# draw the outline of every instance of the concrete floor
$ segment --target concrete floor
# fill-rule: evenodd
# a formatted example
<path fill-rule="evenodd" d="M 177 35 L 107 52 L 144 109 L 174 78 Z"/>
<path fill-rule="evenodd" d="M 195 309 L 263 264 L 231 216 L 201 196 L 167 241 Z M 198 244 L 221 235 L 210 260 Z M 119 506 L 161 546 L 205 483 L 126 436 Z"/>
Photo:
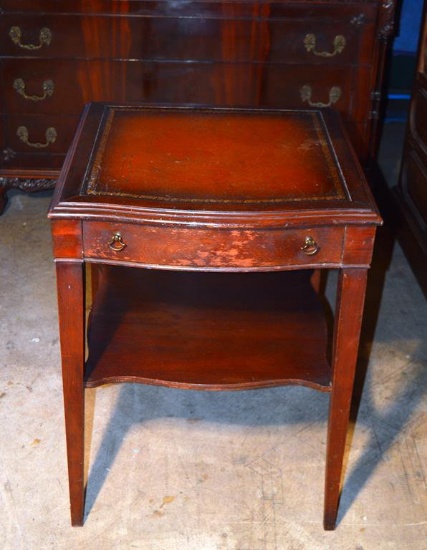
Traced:
<path fill-rule="evenodd" d="M 425 399 L 427 363 L 427 304 L 398 245 L 394 247 L 381 299 L 379 291 L 388 248 L 387 230 L 381 235 L 371 280 L 373 290 L 368 301 L 367 318 L 372 320 L 380 303 L 373 342 L 362 345 L 361 364 L 370 362 L 347 468 L 336 532 L 324 532 L 322 527 L 323 483 L 328 396 L 308 389 L 292 387 L 233 393 L 191 392 L 133 385 L 108 386 L 87 392 L 89 432 L 87 514 L 84 528 L 70 528 L 54 271 L 50 245 L 50 230 L 46 215 L 51 196 L 49 192 L 31 196 L 12 191 L 6 213 L 0 218 L 0 455 L 0 549 L 24 549 L 265 550 L 379 550 L 383 549 L 420 550 L 427 548 L 427 408 Z M 381 160 L 392 184 L 397 170 L 399 128 L 387 127 Z"/>

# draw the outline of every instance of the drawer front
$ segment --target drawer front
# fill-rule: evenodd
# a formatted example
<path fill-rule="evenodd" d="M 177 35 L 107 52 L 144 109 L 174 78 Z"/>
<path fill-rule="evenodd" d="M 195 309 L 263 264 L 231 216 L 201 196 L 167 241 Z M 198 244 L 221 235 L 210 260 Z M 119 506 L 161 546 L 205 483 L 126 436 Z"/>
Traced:
<path fill-rule="evenodd" d="M 278 11 L 269 6 L 229 3 L 207 5 L 199 4 L 187 14 L 185 8 L 180 12 L 159 14 L 155 6 L 145 10 L 147 17 L 128 16 L 125 12 L 116 17 L 92 14 L 85 15 L 63 14 L 7 14 L 3 16 L 0 29 L 4 55 L 53 58 L 58 57 L 79 58 L 156 60 L 233 61 L 259 61 L 280 62 L 287 58 L 295 62 L 317 63 L 324 65 L 366 63 L 371 59 L 375 36 L 376 6 L 354 6 L 341 10 L 323 5 L 289 7 L 285 5 Z"/>
<path fill-rule="evenodd" d="M 344 118 L 356 121 L 367 120 L 371 104 L 371 94 L 372 86 L 370 70 L 362 67 L 356 68 L 336 66 L 330 68 L 326 71 L 321 66 L 284 66 L 275 65 L 269 67 L 263 80 L 264 86 L 264 92 L 262 96 L 262 104 L 266 106 L 273 106 L 295 108 L 319 108 L 332 107 L 342 113 Z"/>
<path fill-rule="evenodd" d="M 84 105 L 92 101 L 109 101 L 126 102 L 129 94 L 135 97 L 140 93 L 139 100 L 143 99 L 144 65 L 140 63 L 124 62 L 62 60 L 48 60 L 44 59 L 18 60 L 10 59 L 3 62 L 4 99 L 7 111 L 14 113 L 23 113 L 72 114 L 79 115 Z"/>
<path fill-rule="evenodd" d="M 357 121 L 366 121 L 370 110 L 371 71 L 363 68 L 332 67 L 327 71 L 318 66 L 274 64 L 260 65 L 245 63 L 182 64 L 166 63 L 146 63 L 142 81 L 140 72 L 137 76 L 139 85 L 130 78 L 129 87 L 126 92 L 126 101 L 157 101 L 169 103 L 188 103 L 216 105 L 278 107 L 299 109 L 332 107 L 340 111 L 346 119 Z"/>
<path fill-rule="evenodd" d="M 119 264 L 135 263 L 148 266 L 190 269 L 223 269 L 258 270 L 276 268 L 294 268 L 316 266 L 339 265 L 342 258 L 344 228 L 309 228 L 303 229 L 245 230 L 193 228 L 158 226 L 135 226 L 131 224 L 118 224 L 107 222 L 83 222 L 83 239 L 84 255 L 86 259 L 105 261 Z"/>
<path fill-rule="evenodd" d="M 202 63 L 115 61 L 83 61 L 9 60 L 3 63 L 4 99 L 9 112 L 48 113 L 70 113 L 79 114 L 84 104 L 91 101 L 137 102 L 142 100 L 175 103 L 184 103 L 244 105 L 261 105 L 271 107 L 305 108 L 311 106 L 332 106 L 349 116 L 351 109 L 359 111 L 351 113 L 352 119 L 365 120 L 369 108 L 370 72 L 339 66 L 331 68 L 326 73 L 320 66 L 270 64 L 261 66 L 249 63 Z"/>
<path fill-rule="evenodd" d="M 15 153 L 60 154 L 66 154 L 77 126 L 79 118 L 78 116 L 59 116 L 19 114 L 6 116 L 5 125 L 5 146 Z"/>
<path fill-rule="evenodd" d="M 287 8 L 288 13 L 269 27 L 268 39 L 269 49 L 269 60 L 275 62 L 283 62 L 315 64 L 323 66 L 346 65 L 372 65 L 372 53 L 375 47 L 377 7 L 372 5 L 343 6 L 339 9 L 335 6 L 306 6 Z"/>
<path fill-rule="evenodd" d="M 4 100 L 8 113 L 43 113 L 52 114 L 63 113 L 79 115 L 85 103 L 94 101 L 187 103 L 217 105 L 260 105 L 263 73 L 254 65 L 247 63 L 233 64 L 203 63 L 120 61 L 93 60 L 89 61 L 75 60 L 52 60 L 8 60 L 4 62 L 3 78 L 5 91 Z"/>

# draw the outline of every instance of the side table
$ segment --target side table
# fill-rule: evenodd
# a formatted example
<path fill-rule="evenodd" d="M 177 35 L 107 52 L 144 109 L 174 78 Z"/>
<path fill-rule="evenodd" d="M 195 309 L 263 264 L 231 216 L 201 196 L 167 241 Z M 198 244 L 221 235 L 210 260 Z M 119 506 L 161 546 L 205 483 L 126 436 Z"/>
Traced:
<path fill-rule="evenodd" d="M 57 275 L 59 315 L 72 525 L 84 524 L 84 389 L 106 383 L 133 382 L 205 390 L 235 390 L 297 384 L 330 393 L 326 471 L 324 529 L 335 528 L 341 484 L 343 459 L 367 279 L 376 227 L 381 221 L 359 165 L 337 115 L 327 110 L 260 110 L 172 108 L 149 106 L 126 106 L 95 103 L 86 107 L 59 179 L 50 210 Z M 320 270 L 339 269 L 334 329 L 330 335 L 314 281 Z M 86 269 L 92 270 L 92 292 L 86 292 Z M 91 316 L 85 318 L 86 302 L 92 293 Z"/>

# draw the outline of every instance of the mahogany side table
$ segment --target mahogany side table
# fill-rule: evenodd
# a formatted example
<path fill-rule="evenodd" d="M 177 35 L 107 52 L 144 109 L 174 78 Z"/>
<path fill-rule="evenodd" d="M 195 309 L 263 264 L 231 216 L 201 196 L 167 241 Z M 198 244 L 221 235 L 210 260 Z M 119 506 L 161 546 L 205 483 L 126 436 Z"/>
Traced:
<path fill-rule="evenodd" d="M 57 275 L 61 349 L 72 525 L 84 524 L 84 389 L 106 383 L 133 382 L 205 390 L 235 390 L 297 384 L 330 393 L 326 471 L 324 528 L 335 528 L 341 484 L 343 459 L 367 279 L 376 227 L 381 221 L 354 153 L 336 114 L 326 111 L 207 109 L 125 106 L 95 103 L 86 107 L 60 177 L 50 210 Z M 339 273 L 333 332 L 329 334 L 313 275 L 325 269 L 339 269 Z M 86 292 L 85 275 L 89 265 L 92 273 L 92 292 Z M 86 294 L 93 294 L 89 320 L 85 317 Z"/>

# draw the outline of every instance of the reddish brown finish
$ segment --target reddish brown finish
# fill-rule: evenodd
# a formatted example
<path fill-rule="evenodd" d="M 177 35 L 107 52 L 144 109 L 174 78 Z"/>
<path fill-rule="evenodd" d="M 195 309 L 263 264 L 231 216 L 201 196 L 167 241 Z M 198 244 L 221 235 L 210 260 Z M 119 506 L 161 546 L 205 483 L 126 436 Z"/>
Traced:
<path fill-rule="evenodd" d="M 87 184 L 86 194 L 100 196 L 105 195 L 145 198 L 156 203 L 167 200 L 177 205 L 191 201 L 197 209 L 204 205 L 210 209 L 251 208 L 251 204 L 282 204 L 300 200 L 334 200 L 345 199 L 346 195 L 325 136 L 322 121 L 315 112 L 290 113 L 280 118 L 272 114 L 259 112 L 255 118 L 245 113 L 223 111 L 220 117 L 201 110 L 189 117 L 187 109 L 175 110 L 141 111 L 139 118 L 134 109 L 111 110 L 105 120 L 105 134 L 97 152 L 98 158 Z M 207 175 L 214 185 L 211 189 L 199 184 Z M 120 181 L 117 191 L 112 184 L 118 177 Z M 139 145 L 138 155 L 134 155 L 135 143 Z"/>
<path fill-rule="evenodd" d="M 330 391 L 330 368 L 326 358 L 327 332 L 322 307 L 309 283 L 310 271 L 258 274 L 190 273 L 105 267 L 101 271 L 101 281 L 91 314 L 89 336 L 89 356 L 86 367 L 86 386 L 91 387 L 113 382 L 136 382 L 174 387 L 207 390 L 236 390 L 292 384 L 304 385 L 322 391 Z"/>
<path fill-rule="evenodd" d="M 83 249 L 82 240 L 82 224 L 80 220 L 61 220 L 60 222 L 53 220 L 52 223 L 52 231 L 55 235 L 53 246 L 54 250 L 53 250 L 55 258 L 83 258 L 82 247 Z"/>
<path fill-rule="evenodd" d="M 69 481 L 69 488 L 72 501 L 71 512 L 72 525 L 82 525 L 84 510 L 84 372 L 85 350 L 85 310 L 84 267 L 82 262 L 76 262 L 56 261 L 57 277 L 58 303 L 62 365 L 63 388 L 65 411 Z"/>
<path fill-rule="evenodd" d="M 56 218 L 71 217 L 75 219 L 130 222 L 143 221 L 146 226 L 152 224 L 173 230 L 188 225 L 190 215 L 193 228 L 198 221 L 197 229 L 214 228 L 230 229 L 310 227 L 315 226 L 375 225 L 379 219 L 377 212 L 372 209 L 372 198 L 368 187 L 359 185 L 364 176 L 344 132 L 338 116 L 330 110 L 316 111 L 220 109 L 205 109 L 93 104 L 86 108 L 54 196 L 52 217 Z M 143 153 L 146 146 L 151 155 Z M 166 123 L 171 118 L 171 129 Z"/>
<path fill-rule="evenodd" d="M 337 267 L 341 265 L 342 257 L 344 228 L 332 231 L 328 228 L 309 227 L 297 230 L 271 229 L 264 230 L 226 229 L 222 230 L 201 228 L 196 230 L 184 227 L 174 227 L 150 226 L 136 227 L 131 224 L 120 224 L 108 222 L 83 223 L 83 239 L 84 257 L 88 260 L 125 264 L 138 264 L 148 267 L 185 269 L 226 270 L 275 270 L 290 267 L 294 269 L 316 267 L 320 261 L 325 267 Z M 305 254 L 302 249 L 308 235 L 321 245 L 315 259 Z M 119 229 L 125 246 L 121 251 L 112 250 L 108 244 L 113 234 Z"/>
<path fill-rule="evenodd" d="M 345 234 L 345 242 L 342 263 L 348 266 L 362 264 L 369 266 L 371 262 L 373 249 L 373 242 L 375 235 L 375 228 L 369 227 L 351 227 L 347 226 Z"/>
<path fill-rule="evenodd" d="M 33 191 L 51 186 L 49 178 L 57 177 L 77 124 L 79 114 L 86 103 L 96 101 L 136 102 L 222 106 L 271 107 L 302 109 L 313 104 L 330 104 L 343 115 L 353 142 L 363 163 L 376 155 L 378 132 L 379 106 L 382 94 L 383 68 L 388 39 L 393 29 L 394 0 L 286 0 L 256 2 L 252 0 L 196 0 L 172 3 L 165 0 L 87 0 L 83 2 L 43 0 L 8 0 L 2 2 L 0 18 L 1 123 L 0 136 L 0 196 L 9 186 Z M 16 134 L 21 126 L 28 128 L 28 141 L 22 141 Z M 46 143 L 45 132 L 50 128 L 56 129 L 56 140 Z M 334 42 L 339 37 L 344 37 L 345 45 L 336 52 Z M 48 29 L 49 41 L 40 41 L 41 29 Z M 45 95 L 43 85 L 52 82 L 53 93 Z M 314 44 L 307 46 L 307 39 L 314 36 Z M 24 85 L 24 90 L 18 91 L 16 81 Z M 339 96 L 333 97 L 333 89 L 339 89 Z"/>
<path fill-rule="evenodd" d="M 331 393 L 328 430 L 325 490 L 325 503 L 324 526 L 327 531 L 335 529 L 343 472 L 343 462 L 353 387 L 366 287 L 367 271 L 359 269 L 342 269 L 340 272 L 337 292 L 336 311 L 333 339 L 332 362 L 332 389 Z"/>
<path fill-rule="evenodd" d="M 333 528 L 337 512 L 342 461 L 366 281 L 376 226 L 381 222 L 359 165 L 337 116 L 330 111 L 272 111 L 140 107 L 94 104 L 86 108 L 62 172 L 50 210 L 58 275 L 64 378 L 64 394 L 69 454 L 72 520 L 75 525 L 83 523 L 82 493 L 83 381 L 88 388 L 109 382 L 133 382 L 207 390 L 235 390 L 295 384 L 332 392 L 330 418 L 325 505 L 325 528 Z M 328 333 L 320 301 L 314 289 L 320 286 L 318 273 L 311 285 L 312 270 L 334 267 L 341 270 L 331 363 L 328 357 Z M 82 262 L 92 264 L 93 305 L 88 326 L 84 327 Z M 85 363 L 81 345 L 87 332 L 88 357 Z M 70 312 L 71 294 L 75 305 Z"/>

